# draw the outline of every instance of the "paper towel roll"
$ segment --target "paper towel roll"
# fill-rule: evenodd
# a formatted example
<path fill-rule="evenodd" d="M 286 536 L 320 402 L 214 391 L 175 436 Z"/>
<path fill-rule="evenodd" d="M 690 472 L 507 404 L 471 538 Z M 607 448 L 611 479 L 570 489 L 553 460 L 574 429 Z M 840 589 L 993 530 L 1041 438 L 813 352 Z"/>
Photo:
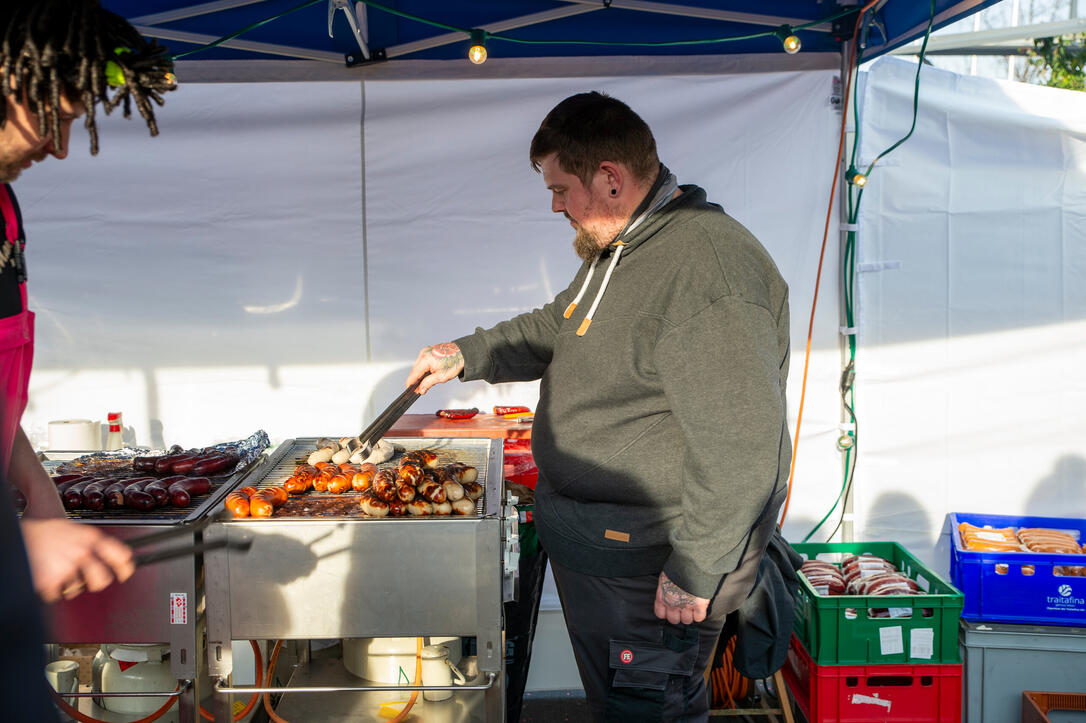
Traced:
<path fill-rule="evenodd" d="M 56 420 L 48 422 L 48 433 L 49 449 L 54 450 L 101 450 L 101 423 L 84 419 L 72 419 L 70 420 Z"/>

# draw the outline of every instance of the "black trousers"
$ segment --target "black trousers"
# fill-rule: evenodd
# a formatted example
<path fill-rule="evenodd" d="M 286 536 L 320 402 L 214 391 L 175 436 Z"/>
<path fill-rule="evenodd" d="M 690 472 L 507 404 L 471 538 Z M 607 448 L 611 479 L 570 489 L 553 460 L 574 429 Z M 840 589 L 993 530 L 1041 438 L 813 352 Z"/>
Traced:
<path fill-rule="evenodd" d="M 703 621 L 689 626 L 673 625 L 654 616 L 654 602 L 659 576 L 599 577 L 580 574 L 550 560 L 580 676 L 594 721 L 619 723 L 708 721 L 709 698 L 704 676 L 727 616 L 744 601 L 756 582 L 758 566 L 776 521 L 769 515 L 755 531 L 739 567 L 727 577 Z"/>
<path fill-rule="evenodd" d="M 3 701 L 2 720 L 6 723 L 51 723 L 60 719 L 50 697 L 50 688 L 44 676 L 45 656 L 44 651 L 45 635 L 41 614 L 41 603 L 33 588 L 31 575 L 18 521 L 12 505 L 10 486 L 6 480 L 0 479 L 0 640 L 4 647 L 4 653 L 0 658 L 0 697 Z"/>

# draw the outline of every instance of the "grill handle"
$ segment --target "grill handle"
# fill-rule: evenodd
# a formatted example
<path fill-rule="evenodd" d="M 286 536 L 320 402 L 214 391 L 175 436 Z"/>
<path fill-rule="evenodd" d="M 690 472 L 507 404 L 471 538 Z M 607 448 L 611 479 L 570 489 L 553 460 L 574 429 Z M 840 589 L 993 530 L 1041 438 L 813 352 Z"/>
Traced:
<path fill-rule="evenodd" d="M 214 686 L 216 694 L 290 693 L 366 692 L 407 691 L 472 691 L 487 690 L 493 687 L 498 674 L 490 671 L 487 675 L 487 683 L 480 685 L 417 686 L 326 686 L 292 687 L 227 687 L 222 685 L 220 679 Z"/>

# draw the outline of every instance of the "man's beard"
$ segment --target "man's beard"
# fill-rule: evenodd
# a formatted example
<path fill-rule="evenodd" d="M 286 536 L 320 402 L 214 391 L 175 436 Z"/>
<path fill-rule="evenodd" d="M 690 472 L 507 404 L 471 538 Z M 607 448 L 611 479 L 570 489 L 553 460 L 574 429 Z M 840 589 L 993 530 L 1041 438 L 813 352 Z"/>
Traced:
<path fill-rule="evenodd" d="M 574 249 L 579 258 L 585 261 L 590 262 L 598 258 L 602 251 L 597 236 L 593 233 L 578 225 L 573 244 Z"/>

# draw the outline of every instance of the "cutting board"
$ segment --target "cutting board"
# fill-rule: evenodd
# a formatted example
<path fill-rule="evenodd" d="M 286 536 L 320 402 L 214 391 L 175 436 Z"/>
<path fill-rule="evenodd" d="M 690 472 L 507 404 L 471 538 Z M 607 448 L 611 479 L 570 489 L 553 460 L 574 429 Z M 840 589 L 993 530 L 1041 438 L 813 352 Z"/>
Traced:
<path fill-rule="evenodd" d="M 426 437 L 476 437 L 508 439 L 531 439 L 531 422 L 526 422 L 519 419 L 507 419 L 498 415 L 481 413 L 469 419 L 459 420 L 447 419 L 431 414 L 404 414 L 385 436 Z"/>

